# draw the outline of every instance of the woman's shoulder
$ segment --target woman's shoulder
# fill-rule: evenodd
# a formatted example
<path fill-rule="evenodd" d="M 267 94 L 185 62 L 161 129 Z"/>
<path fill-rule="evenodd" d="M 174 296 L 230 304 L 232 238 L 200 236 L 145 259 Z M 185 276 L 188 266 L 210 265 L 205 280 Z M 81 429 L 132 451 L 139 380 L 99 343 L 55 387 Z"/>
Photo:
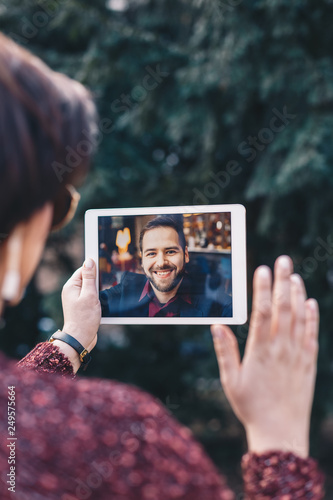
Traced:
<path fill-rule="evenodd" d="M 16 386 L 18 406 L 17 421 L 20 431 L 20 444 L 25 450 L 20 456 L 25 469 L 38 462 L 47 471 L 52 470 L 55 456 L 61 471 L 61 476 L 76 487 L 73 477 L 83 483 L 87 478 L 87 471 L 95 472 L 92 463 L 107 464 L 110 477 L 103 477 L 103 483 L 98 489 L 100 494 L 97 498 L 108 498 L 107 493 L 118 487 L 122 488 L 130 499 L 135 492 L 142 492 L 134 498 L 151 498 L 150 494 L 156 492 L 155 499 L 163 490 L 165 499 L 178 498 L 201 500 L 204 494 L 213 499 L 234 498 L 232 494 L 199 443 L 195 441 L 190 431 L 177 422 L 159 400 L 136 387 L 115 381 L 96 379 L 65 377 L 40 373 L 30 370 L 18 370 L 14 364 L 6 359 L 2 376 Z"/>

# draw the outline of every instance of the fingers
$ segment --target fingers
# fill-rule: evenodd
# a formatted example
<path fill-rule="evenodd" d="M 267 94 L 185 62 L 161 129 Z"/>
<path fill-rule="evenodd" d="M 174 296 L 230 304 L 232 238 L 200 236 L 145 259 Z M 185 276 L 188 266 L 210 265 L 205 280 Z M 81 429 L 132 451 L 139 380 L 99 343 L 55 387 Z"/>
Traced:
<path fill-rule="evenodd" d="M 96 284 L 96 267 L 95 262 L 91 259 L 87 259 L 84 263 L 82 267 L 76 270 L 66 283 L 63 288 L 63 294 L 68 294 L 69 291 L 73 297 L 73 294 L 78 297 L 83 295 L 90 294 L 92 291 L 95 295 L 97 293 Z"/>
<path fill-rule="evenodd" d="M 75 271 L 66 283 L 65 285 L 72 285 L 77 286 L 81 288 L 82 286 L 82 266 Z"/>
<path fill-rule="evenodd" d="M 271 272 L 269 268 L 265 266 L 260 266 L 255 272 L 253 286 L 254 293 L 253 298 L 253 305 L 250 323 L 249 336 L 249 342 L 250 344 L 258 342 L 262 343 L 263 341 L 268 340 L 271 324 L 271 311 L 272 307 L 271 286 L 272 281 Z"/>
<path fill-rule="evenodd" d="M 305 309 L 306 293 L 303 281 L 299 275 L 294 274 L 290 276 L 291 288 L 291 311 L 292 315 L 291 328 L 291 336 L 293 341 L 300 347 L 302 346 L 304 341 L 305 327 Z"/>
<path fill-rule="evenodd" d="M 213 325 L 211 328 L 214 344 L 216 354 L 220 372 L 221 382 L 225 390 L 231 389 L 237 385 L 237 383 L 240 365 L 240 357 L 237 340 L 230 328 L 224 325 Z"/>
<path fill-rule="evenodd" d="M 88 258 L 84 263 L 83 267 L 82 268 L 82 294 L 84 294 L 97 293 L 96 286 L 96 267 L 95 263 L 92 259 Z"/>
<path fill-rule="evenodd" d="M 63 287 L 62 293 L 62 297 L 63 301 L 70 293 L 70 296 L 79 297 L 81 292 L 82 284 L 82 267 L 78 269 L 73 273 L 73 274 L 68 280 Z"/>
<path fill-rule="evenodd" d="M 318 346 L 319 319 L 319 310 L 317 301 L 314 299 L 308 299 L 305 304 L 305 337 L 304 342 L 305 346 L 310 352 L 314 353 L 315 357 L 317 356 Z"/>
<path fill-rule="evenodd" d="M 275 278 L 273 287 L 272 302 L 272 318 L 271 335 L 273 338 L 277 336 L 290 336 L 292 320 L 291 307 L 291 282 L 290 277 L 293 265 L 291 259 L 287 256 L 280 256 L 275 263 Z"/>

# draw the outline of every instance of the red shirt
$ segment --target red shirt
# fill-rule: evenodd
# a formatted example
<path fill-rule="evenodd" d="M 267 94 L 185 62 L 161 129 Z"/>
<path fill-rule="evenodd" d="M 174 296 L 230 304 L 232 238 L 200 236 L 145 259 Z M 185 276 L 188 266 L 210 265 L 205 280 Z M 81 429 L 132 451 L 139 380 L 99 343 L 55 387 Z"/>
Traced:
<path fill-rule="evenodd" d="M 148 296 L 150 300 L 149 305 L 149 317 L 179 317 L 182 301 L 192 304 L 191 298 L 189 294 L 179 295 L 177 294 L 166 303 L 162 305 L 158 300 L 148 279 L 146 282 L 139 300 L 139 303 L 144 297 Z"/>

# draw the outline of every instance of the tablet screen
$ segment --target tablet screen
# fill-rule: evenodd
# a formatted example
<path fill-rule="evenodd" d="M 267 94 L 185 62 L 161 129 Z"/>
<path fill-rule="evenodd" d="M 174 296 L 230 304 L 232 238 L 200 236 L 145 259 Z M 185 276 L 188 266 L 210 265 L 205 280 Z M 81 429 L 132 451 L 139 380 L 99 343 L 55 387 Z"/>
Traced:
<path fill-rule="evenodd" d="M 170 323 L 197 324 L 218 322 L 231 324 L 246 321 L 246 308 L 245 249 L 245 210 L 238 205 L 227 206 L 201 207 L 171 207 L 143 209 L 129 209 L 91 210 L 86 213 L 86 253 L 98 263 L 98 286 L 102 308 L 102 323 Z"/>

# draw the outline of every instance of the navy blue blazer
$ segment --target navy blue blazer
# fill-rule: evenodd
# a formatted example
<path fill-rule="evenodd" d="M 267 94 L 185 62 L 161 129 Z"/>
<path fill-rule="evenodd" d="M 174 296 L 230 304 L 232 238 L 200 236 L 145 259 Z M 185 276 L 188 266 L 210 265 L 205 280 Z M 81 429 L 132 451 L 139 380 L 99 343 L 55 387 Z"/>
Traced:
<path fill-rule="evenodd" d="M 151 299 L 148 295 L 144 296 L 141 301 L 139 301 L 147 280 L 146 275 L 129 272 L 124 272 L 120 283 L 113 287 L 100 292 L 100 299 L 102 307 L 102 317 L 149 317 L 149 303 Z M 232 298 L 225 293 L 221 294 L 219 302 L 206 298 L 204 292 L 205 276 L 197 277 L 194 281 L 187 275 L 183 279 L 177 293 L 180 298 L 183 296 L 190 296 L 191 303 L 182 299 L 180 310 L 180 317 L 232 317 Z"/>

